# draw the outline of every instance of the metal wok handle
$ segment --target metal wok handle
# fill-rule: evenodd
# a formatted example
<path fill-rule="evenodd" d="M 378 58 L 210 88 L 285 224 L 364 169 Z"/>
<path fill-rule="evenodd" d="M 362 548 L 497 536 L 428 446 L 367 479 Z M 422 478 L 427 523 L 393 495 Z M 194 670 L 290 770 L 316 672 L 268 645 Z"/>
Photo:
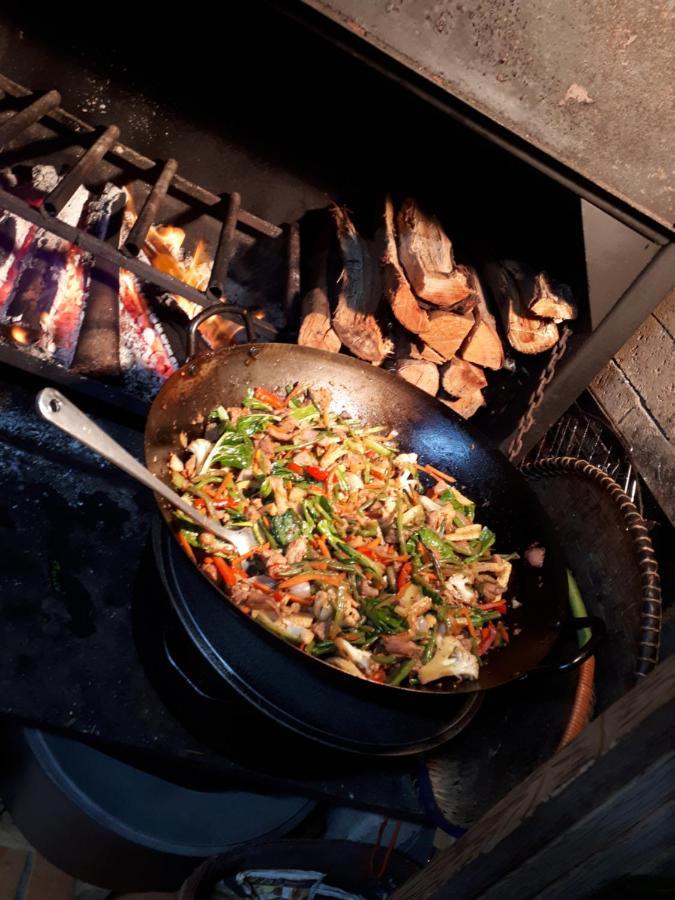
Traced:
<path fill-rule="evenodd" d="M 241 533 L 226 529 L 222 525 L 203 515 L 154 475 L 79 409 L 58 391 L 52 388 L 45 388 L 37 394 L 36 403 L 38 411 L 43 418 L 105 458 L 139 482 L 159 494 L 201 527 L 238 548 L 241 537 Z M 248 546 L 238 552 L 245 552 Z"/>
<path fill-rule="evenodd" d="M 565 671 L 577 667 L 592 655 L 593 655 L 598 645 L 605 635 L 606 629 L 604 621 L 596 616 L 573 618 L 564 623 L 563 629 L 578 631 L 582 629 L 591 629 L 591 637 L 582 647 L 577 649 L 573 656 L 557 662 L 543 663 L 530 670 L 527 674 Z"/>
<path fill-rule="evenodd" d="M 255 343 L 255 337 L 253 328 L 248 311 L 234 304 L 229 304 L 217 303 L 205 308 L 191 320 L 188 329 L 188 351 L 186 363 L 188 363 L 193 359 L 196 353 L 197 328 L 205 321 L 215 315 L 224 315 L 228 313 L 234 314 L 241 318 L 246 332 L 247 340 L 250 343 Z"/>

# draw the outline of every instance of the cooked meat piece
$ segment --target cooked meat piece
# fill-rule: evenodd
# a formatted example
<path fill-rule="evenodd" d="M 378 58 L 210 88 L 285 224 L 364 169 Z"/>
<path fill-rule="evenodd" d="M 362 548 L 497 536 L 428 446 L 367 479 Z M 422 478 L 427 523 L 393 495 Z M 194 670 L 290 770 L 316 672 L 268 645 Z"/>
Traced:
<path fill-rule="evenodd" d="M 304 558 L 307 551 L 307 540 L 303 535 L 291 541 L 288 545 L 285 552 L 285 557 L 289 564 L 294 564 L 301 561 Z"/>
<path fill-rule="evenodd" d="M 302 450 L 293 456 L 293 462 L 299 466 L 317 466 L 317 459 L 312 453 L 307 450 Z"/>
<path fill-rule="evenodd" d="M 407 634 L 402 634 L 398 635 L 384 635 L 381 639 L 386 652 L 411 658 L 416 658 L 422 655 L 422 648 L 411 641 Z"/>
<path fill-rule="evenodd" d="M 288 568 L 288 563 L 283 553 L 278 550 L 272 549 L 264 550 L 261 555 L 267 567 L 268 574 L 272 578 L 277 578 L 281 577 L 281 573 Z"/>
<path fill-rule="evenodd" d="M 264 610 L 266 613 L 274 618 L 278 617 L 278 605 L 270 595 L 256 588 L 255 582 L 243 581 L 237 582 L 230 590 L 230 595 L 233 601 L 237 606 L 246 605 L 253 609 Z"/>
<path fill-rule="evenodd" d="M 361 578 L 357 580 L 359 593 L 361 596 L 370 598 L 379 596 L 380 591 L 369 583 L 365 578 Z"/>
<path fill-rule="evenodd" d="M 315 442 L 319 436 L 319 432 L 315 429 L 311 428 L 306 428 L 296 432 L 293 436 L 293 444 Z"/>
<path fill-rule="evenodd" d="M 311 629 L 316 637 L 320 641 L 325 641 L 329 639 L 331 625 L 331 621 L 315 622 L 311 627 Z"/>
<path fill-rule="evenodd" d="M 229 417 L 230 423 L 234 425 L 242 416 L 247 414 L 250 412 L 244 407 L 228 407 L 227 412 Z"/>
<path fill-rule="evenodd" d="M 276 446 L 274 442 L 268 434 L 265 434 L 260 437 L 254 438 L 254 442 L 263 455 L 273 457 Z"/>
<path fill-rule="evenodd" d="M 536 568 L 542 568 L 544 564 L 545 554 L 545 548 L 535 543 L 524 552 L 525 558 L 530 565 Z"/>
<path fill-rule="evenodd" d="M 280 476 L 271 476 L 269 479 L 270 485 L 273 491 L 276 508 L 276 514 L 281 515 L 288 510 L 288 500 L 283 480 Z"/>
<path fill-rule="evenodd" d="M 218 579 L 218 572 L 214 564 L 204 562 L 201 567 L 203 572 L 213 581 L 217 583 Z"/>

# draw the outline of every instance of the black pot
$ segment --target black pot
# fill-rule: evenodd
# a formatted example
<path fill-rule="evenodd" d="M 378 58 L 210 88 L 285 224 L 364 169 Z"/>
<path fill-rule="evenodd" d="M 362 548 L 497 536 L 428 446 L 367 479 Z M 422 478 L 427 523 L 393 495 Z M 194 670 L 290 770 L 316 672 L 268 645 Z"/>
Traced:
<path fill-rule="evenodd" d="M 83 881 L 114 890 L 176 890 L 204 859 L 243 844 L 285 835 L 316 806 L 305 798 L 289 796 L 277 797 L 240 791 L 195 791 L 141 770 L 80 742 L 29 728 L 5 725 L 0 736 L 1 754 L 0 793 L 14 820 L 31 845 L 56 866 Z"/>

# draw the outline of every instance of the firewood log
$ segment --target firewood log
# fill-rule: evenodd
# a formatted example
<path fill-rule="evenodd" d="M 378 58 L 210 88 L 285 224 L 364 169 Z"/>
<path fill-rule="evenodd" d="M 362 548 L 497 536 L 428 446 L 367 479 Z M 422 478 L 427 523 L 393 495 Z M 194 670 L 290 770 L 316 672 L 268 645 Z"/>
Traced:
<path fill-rule="evenodd" d="M 447 406 L 458 414 L 463 418 L 467 419 L 474 415 L 485 403 L 485 401 L 481 390 L 477 390 L 455 400 L 450 400 L 438 398 Z"/>
<path fill-rule="evenodd" d="M 328 238 L 325 227 L 317 238 L 312 258 L 313 262 L 312 270 L 308 276 L 312 285 L 303 299 L 301 314 L 301 323 L 298 336 L 298 344 L 337 353 L 341 347 L 341 341 L 332 327 L 330 303 L 327 290 Z"/>
<path fill-rule="evenodd" d="M 548 320 L 541 319 L 527 312 L 526 298 L 531 296 L 532 289 L 531 280 L 524 269 L 516 262 L 510 260 L 499 263 L 490 263 L 485 266 L 485 277 L 499 309 L 508 341 L 515 350 L 528 354 L 536 354 L 550 349 L 558 341 L 559 333 L 556 324 Z"/>
<path fill-rule="evenodd" d="M 451 242 L 435 217 L 430 217 L 423 213 L 412 199 L 407 199 L 402 205 L 397 217 L 399 258 L 415 293 L 423 299 L 440 306 L 452 306 L 467 297 L 470 292 L 465 273 L 455 266 Z"/>
<path fill-rule="evenodd" d="M 332 324 L 337 335 L 346 347 L 359 358 L 380 365 L 391 350 L 391 342 L 385 339 L 374 315 L 381 298 L 381 284 L 377 259 L 370 244 L 358 234 L 347 214 L 342 208 L 335 207 L 333 211 L 343 263 L 343 270 L 339 286 L 339 297 Z"/>
<path fill-rule="evenodd" d="M 439 310 L 431 313 L 429 317 L 430 321 L 429 328 L 420 334 L 421 340 L 446 360 L 451 360 L 474 325 L 474 320 L 472 314 L 460 315 Z"/>
<path fill-rule="evenodd" d="M 480 280 L 475 270 L 468 269 L 469 284 L 476 302 L 473 312 L 475 324 L 461 348 L 459 354 L 466 361 L 484 367 L 496 370 L 500 369 L 504 364 L 504 351 L 495 320 L 488 309 Z"/>
<path fill-rule="evenodd" d="M 545 272 L 541 272 L 534 277 L 534 288 L 532 297 L 528 304 L 528 312 L 543 318 L 551 318 L 557 323 L 567 320 L 574 320 L 577 316 L 577 310 L 570 286 L 549 279 Z"/>
<path fill-rule="evenodd" d="M 459 358 L 454 358 L 442 370 L 441 382 L 444 390 L 453 397 L 461 398 L 480 390 L 487 385 L 487 379 L 482 368 Z"/>
<path fill-rule="evenodd" d="M 303 300 L 302 307 L 302 322 L 299 330 L 298 339 L 298 344 L 337 353 L 341 347 L 340 339 L 331 325 L 331 313 L 328 297 L 325 290 L 317 287 L 309 290 Z"/>
<path fill-rule="evenodd" d="M 440 386 L 440 377 L 438 367 L 434 362 L 420 358 L 418 350 L 418 339 L 405 330 L 400 324 L 396 324 L 393 333 L 394 339 L 395 371 L 404 379 L 432 395 L 436 395 Z"/>
<path fill-rule="evenodd" d="M 390 305 L 395 318 L 412 333 L 419 333 L 427 328 L 429 322 L 427 313 L 421 308 L 412 290 L 400 263 L 396 242 L 394 222 L 394 210 L 391 198 L 388 195 L 385 201 L 384 221 L 375 238 L 376 248 L 380 262 L 383 294 Z"/>
<path fill-rule="evenodd" d="M 445 362 L 445 358 L 440 354 L 429 346 L 420 341 L 412 345 L 410 352 L 410 358 L 415 359 L 426 360 L 440 365 Z"/>

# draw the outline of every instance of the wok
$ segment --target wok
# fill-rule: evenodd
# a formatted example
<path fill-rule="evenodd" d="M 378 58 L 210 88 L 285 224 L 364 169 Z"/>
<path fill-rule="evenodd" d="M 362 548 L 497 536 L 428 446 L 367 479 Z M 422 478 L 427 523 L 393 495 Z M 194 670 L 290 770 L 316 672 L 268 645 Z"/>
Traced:
<path fill-rule="evenodd" d="M 330 389 L 335 409 L 344 410 L 365 423 L 380 424 L 397 431 L 400 449 L 418 454 L 420 459 L 454 475 L 460 490 L 476 502 L 478 520 L 497 534 L 497 550 L 520 553 L 520 560 L 514 561 L 511 595 L 522 605 L 510 610 L 505 618 L 512 636 L 509 644 L 489 654 L 477 681 L 456 683 L 446 679 L 420 688 L 394 687 L 355 678 L 273 637 L 238 609 L 238 640 L 250 645 L 251 658 L 271 661 L 283 671 L 284 658 L 292 670 L 305 665 L 308 676 L 363 691 L 404 694 L 439 696 L 478 691 L 504 684 L 537 668 L 565 669 L 580 663 L 592 653 L 600 630 L 597 619 L 577 619 L 567 623 L 567 584 L 564 560 L 547 517 L 521 474 L 475 430 L 435 399 L 396 376 L 350 357 L 289 344 L 247 344 L 194 356 L 197 325 L 213 314 L 242 313 L 241 308 L 222 305 L 204 310 L 191 323 L 188 362 L 167 380 L 152 403 L 145 430 L 145 454 L 147 469 L 169 484 L 168 454 L 180 447 L 179 435 L 198 436 L 210 411 L 218 405 L 238 406 L 248 389 L 260 386 L 276 392 L 295 382 Z M 216 630 L 231 627 L 233 604 L 220 622 L 213 614 L 200 620 L 199 608 L 190 609 L 189 596 L 180 617 L 197 644 L 215 657 Z M 571 629 L 591 626 L 594 635 L 581 650 L 559 663 L 540 666 L 566 626 Z M 522 554 L 536 541 L 546 549 L 542 568 L 532 568 Z M 161 513 L 170 530 L 174 530 L 170 504 L 157 497 Z M 219 590 L 204 574 L 212 592 Z"/>

